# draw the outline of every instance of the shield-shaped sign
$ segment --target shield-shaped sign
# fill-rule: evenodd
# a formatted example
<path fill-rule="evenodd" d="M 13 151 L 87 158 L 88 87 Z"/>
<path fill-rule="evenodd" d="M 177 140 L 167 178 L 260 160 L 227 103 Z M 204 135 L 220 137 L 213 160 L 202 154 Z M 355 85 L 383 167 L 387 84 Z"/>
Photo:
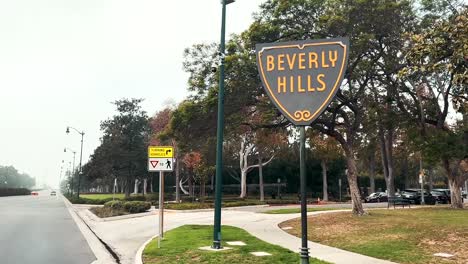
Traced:
<path fill-rule="evenodd" d="M 270 98 L 280 111 L 295 125 L 309 125 L 323 112 L 333 99 L 341 85 L 347 65 L 349 49 L 349 41 L 346 37 L 336 39 L 310 40 L 281 43 L 258 44 L 256 48 L 258 69 L 265 89 Z"/>

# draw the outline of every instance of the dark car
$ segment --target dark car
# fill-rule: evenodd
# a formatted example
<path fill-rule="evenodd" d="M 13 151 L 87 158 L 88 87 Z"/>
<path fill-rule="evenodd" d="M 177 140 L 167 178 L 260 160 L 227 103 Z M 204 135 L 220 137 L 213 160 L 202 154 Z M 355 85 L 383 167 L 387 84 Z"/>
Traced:
<path fill-rule="evenodd" d="M 435 198 L 437 203 L 442 204 L 448 204 L 449 202 L 449 197 L 443 192 L 436 191 L 432 191 L 431 193 L 434 198 Z"/>
<path fill-rule="evenodd" d="M 384 192 L 375 192 L 366 197 L 364 200 L 367 203 L 387 202 L 388 201 L 388 197 L 386 193 Z"/>
<path fill-rule="evenodd" d="M 401 197 L 406 200 L 413 204 L 421 204 L 421 190 L 417 189 L 407 189 L 402 192 L 401 193 Z M 425 204 L 434 205 L 436 204 L 436 199 L 429 193 L 425 191 L 424 192 L 424 200 Z"/>
<path fill-rule="evenodd" d="M 444 194 L 446 196 L 448 203 L 451 203 L 451 194 L 450 189 L 433 189 L 433 191 L 439 192 Z"/>

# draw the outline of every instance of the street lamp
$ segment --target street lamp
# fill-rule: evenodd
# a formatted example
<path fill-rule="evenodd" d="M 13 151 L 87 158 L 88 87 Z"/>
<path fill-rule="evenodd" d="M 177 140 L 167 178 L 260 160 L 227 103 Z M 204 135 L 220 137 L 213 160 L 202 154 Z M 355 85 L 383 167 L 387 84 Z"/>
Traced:
<path fill-rule="evenodd" d="M 219 53 L 220 57 L 220 61 L 218 103 L 217 132 L 217 145 L 216 168 L 216 176 L 215 199 L 214 225 L 213 236 L 213 242 L 212 249 L 221 249 L 221 211 L 222 189 L 222 176 L 223 162 L 222 158 L 223 146 L 224 122 L 224 92 L 225 70 L 225 46 L 226 12 L 226 5 L 233 3 L 236 0 L 221 0 L 222 8 L 221 40 Z"/>
<path fill-rule="evenodd" d="M 70 128 L 74 130 L 79 134 L 81 135 L 81 143 L 80 158 L 79 169 L 78 178 L 77 195 L 77 196 L 79 199 L 80 191 L 81 173 L 82 169 L 82 157 L 83 145 L 84 131 L 81 131 L 81 133 L 78 129 L 68 126 L 66 130 L 66 133 L 69 134 L 70 132 Z"/>

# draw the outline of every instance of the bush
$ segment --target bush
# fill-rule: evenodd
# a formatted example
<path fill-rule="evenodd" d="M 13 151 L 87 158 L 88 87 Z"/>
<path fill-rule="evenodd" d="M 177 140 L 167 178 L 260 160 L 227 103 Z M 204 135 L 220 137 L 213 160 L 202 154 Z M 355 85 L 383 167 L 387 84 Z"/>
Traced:
<path fill-rule="evenodd" d="M 124 207 L 124 202 L 123 202 L 119 200 L 114 200 L 116 201 L 110 201 L 105 203 L 104 206 L 105 207 L 115 210 L 122 210 Z"/>
<path fill-rule="evenodd" d="M 130 196 L 130 197 L 123 199 L 126 201 L 146 201 L 146 197 L 144 196 Z"/>
<path fill-rule="evenodd" d="M 131 213 L 140 213 L 148 211 L 151 207 L 151 203 L 147 202 L 137 201 L 128 201 L 123 203 L 123 207 L 126 212 Z"/>
<path fill-rule="evenodd" d="M 71 196 L 66 196 L 71 203 L 74 204 L 82 204 L 99 205 L 103 205 L 108 202 L 113 200 L 112 198 L 98 199 L 94 199 L 80 198 L 82 197 L 78 198 L 76 196 L 70 197 Z"/>
<path fill-rule="evenodd" d="M 0 197 L 5 196 L 11 196 L 26 195 L 30 195 L 31 193 L 31 191 L 25 188 L 0 188 Z"/>

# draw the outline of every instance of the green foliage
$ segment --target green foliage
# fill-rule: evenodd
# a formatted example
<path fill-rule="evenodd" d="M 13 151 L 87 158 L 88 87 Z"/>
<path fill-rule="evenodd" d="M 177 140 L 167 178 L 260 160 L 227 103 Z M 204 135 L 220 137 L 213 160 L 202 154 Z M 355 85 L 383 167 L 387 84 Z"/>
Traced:
<path fill-rule="evenodd" d="M 0 188 L 32 188 L 35 184 L 35 179 L 25 173 L 19 173 L 15 167 L 11 166 L 0 166 Z"/>
<path fill-rule="evenodd" d="M 0 197 L 7 196 L 11 196 L 26 195 L 30 195 L 31 193 L 32 192 L 28 189 L 22 188 L 0 188 Z"/>
<path fill-rule="evenodd" d="M 135 213 L 141 213 L 146 211 L 150 209 L 151 207 L 151 203 L 147 202 L 137 201 L 129 201 L 123 203 L 123 209 L 127 212 L 132 214 Z"/>
<path fill-rule="evenodd" d="M 104 206 L 105 207 L 107 207 L 114 210 L 120 210 L 124 209 L 124 202 L 119 200 L 114 200 L 116 201 L 110 201 L 105 203 Z"/>

